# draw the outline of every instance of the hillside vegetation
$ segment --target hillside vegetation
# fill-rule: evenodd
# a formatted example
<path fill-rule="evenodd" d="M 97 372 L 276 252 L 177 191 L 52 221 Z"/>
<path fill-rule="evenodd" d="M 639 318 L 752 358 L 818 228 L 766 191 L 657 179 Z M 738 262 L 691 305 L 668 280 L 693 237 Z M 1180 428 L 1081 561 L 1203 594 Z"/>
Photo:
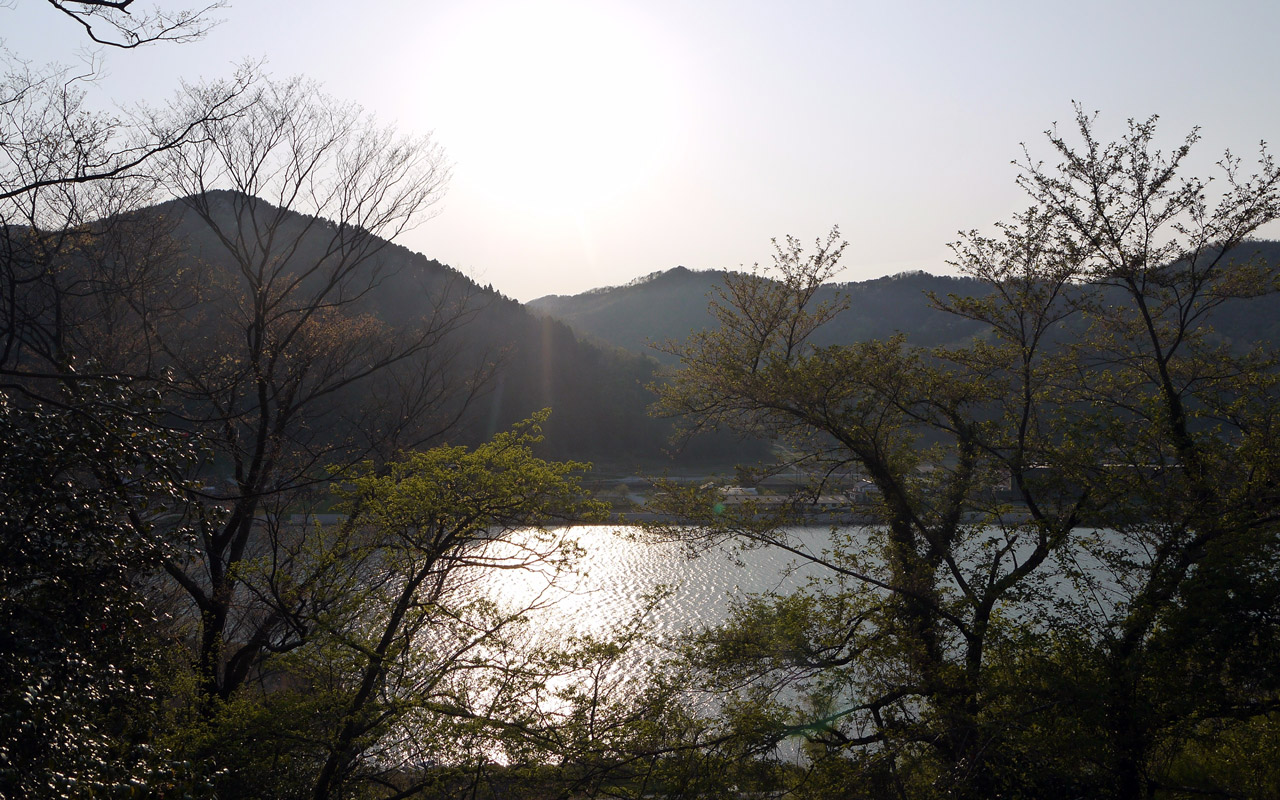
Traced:
<path fill-rule="evenodd" d="M 716 325 L 707 305 L 724 286 L 725 270 L 694 270 L 680 266 L 655 273 L 623 286 L 600 288 L 572 296 L 548 295 L 528 302 L 531 311 L 563 322 L 583 336 L 638 353 L 646 353 L 669 365 L 677 359 L 651 345 L 666 342 L 682 343 L 693 333 Z M 845 299 L 848 307 L 813 334 L 812 343 L 821 346 L 884 339 L 902 333 L 913 344 L 926 347 L 962 344 L 986 330 L 982 324 L 942 311 L 930 298 L 987 296 L 991 287 L 973 278 L 913 272 L 854 282 L 832 282 L 822 285 L 813 299 L 814 304 Z M 1280 301 L 1273 294 L 1257 298 L 1234 299 L 1214 314 L 1212 321 L 1219 335 L 1238 344 L 1280 341 Z M 1280 242 L 1260 241 L 1244 244 L 1234 259 L 1260 258 L 1272 264 L 1280 260 Z"/>
<path fill-rule="evenodd" d="M 370 270 L 378 276 L 344 313 L 370 316 L 393 328 L 407 329 L 438 312 L 458 317 L 436 353 L 447 357 L 432 367 L 451 371 L 450 381 L 467 387 L 455 396 L 422 411 L 436 418 L 420 422 L 438 431 L 428 437 L 473 445 L 545 408 L 552 409 L 538 451 L 549 458 L 594 460 L 610 467 L 630 471 L 707 464 L 723 465 L 760 456 L 762 449 L 727 436 L 695 442 L 684 448 L 671 447 L 672 424 L 648 415 L 656 364 L 650 357 L 600 340 L 587 341 L 562 321 L 535 313 L 491 288 L 482 287 L 457 270 L 395 244 L 380 241 Z M 176 246 L 174 270 L 187 271 L 198 265 L 210 281 L 234 273 L 237 267 L 212 230 L 179 200 L 134 212 L 129 219 L 131 225 L 168 231 Z M 277 238 L 293 247 L 291 258 L 305 265 L 322 259 L 327 242 L 323 225 L 312 231 L 305 216 L 285 211 Z M 209 294 L 187 313 L 210 331 L 233 312 L 231 295 Z M 229 192 L 212 192 L 214 212 L 228 225 L 233 206 L 249 199 Z M 336 393 L 331 411 L 335 418 L 347 417 L 343 406 L 357 408 L 368 403 L 360 391 Z M 277 209 L 258 199 L 262 213 L 278 213 Z"/>

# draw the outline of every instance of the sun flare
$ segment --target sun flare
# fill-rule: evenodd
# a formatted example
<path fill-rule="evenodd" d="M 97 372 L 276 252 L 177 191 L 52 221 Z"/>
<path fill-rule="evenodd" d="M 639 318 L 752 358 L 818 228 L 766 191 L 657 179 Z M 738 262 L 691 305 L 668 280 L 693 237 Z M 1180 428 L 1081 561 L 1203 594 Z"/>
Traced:
<path fill-rule="evenodd" d="M 577 212 L 638 186 L 672 146 L 678 117 L 675 83 L 653 40 L 646 40 L 643 29 L 602 5 L 558 1 L 554 3 L 509 3 L 462 21 L 449 61 L 455 80 L 445 98 L 454 107 L 448 116 L 461 120 L 453 130 L 444 132 L 459 175 L 500 201 L 550 211 Z"/>

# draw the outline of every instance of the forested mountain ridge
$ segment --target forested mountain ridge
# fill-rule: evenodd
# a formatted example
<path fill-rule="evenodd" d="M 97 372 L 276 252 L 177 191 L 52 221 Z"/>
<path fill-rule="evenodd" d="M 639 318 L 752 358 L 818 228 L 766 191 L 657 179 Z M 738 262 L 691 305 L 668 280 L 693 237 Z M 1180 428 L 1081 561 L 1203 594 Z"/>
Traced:
<path fill-rule="evenodd" d="M 341 351 L 345 369 L 415 335 L 427 335 L 431 343 L 413 360 L 375 377 L 324 390 L 309 412 L 316 448 L 330 447 L 338 437 L 367 436 L 371 407 L 398 392 L 418 391 L 417 405 L 407 410 L 380 409 L 382 414 L 418 414 L 423 438 L 388 439 L 386 447 L 414 447 L 443 442 L 475 445 L 546 407 L 552 409 L 539 450 L 545 457 L 600 462 L 619 470 L 660 469 L 672 464 L 671 423 L 648 415 L 657 364 L 650 358 L 605 344 L 582 341 L 565 323 L 536 314 L 490 287 L 482 287 L 456 269 L 350 226 L 351 230 L 235 192 L 214 189 L 197 199 L 176 199 L 94 223 L 94 240 L 77 259 L 83 296 L 66 316 L 67 348 L 119 375 L 149 374 L 183 360 L 192 380 L 202 382 L 211 369 L 224 367 L 266 302 L 277 323 L 314 313 L 309 350 L 281 354 L 310 364 L 313 373 L 339 369 L 332 357 Z M 761 453 L 726 436 L 673 452 L 677 462 L 729 463 Z M 358 273 L 333 277 L 344 248 L 369 252 Z M 9 227 L 5 236 L 12 259 L 37 258 L 36 253 L 21 254 L 22 228 Z M 277 252 L 262 252 L 268 240 Z M 132 290 L 147 297 L 125 297 Z"/>
<path fill-rule="evenodd" d="M 692 332 L 714 325 L 707 304 L 724 285 L 725 270 L 694 270 L 681 266 L 654 273 L 622 286 L 599 288 L 575 295 L 550 295 L 531 300 L 527 305 L 532 311 L 564 322 L 581 335 L 671 363 L 672 358 L 650 346 L 665 341 L 682 341 Z M 960 344 L 983 331 L 981 325 L 934 308 L 929 296 L 974 296 L 988 293 L 989 286 L 972 278 L 910 272 L 863 281 L 826 284 L 813 300 L 818 303 L 847 298 L 848 308 L 815 333 L 811 341 L 817 345 L 840 344 L 886 338 L 902 332 L 912 344 L 923 346 Z M 1212 316 L 1217 335 L 1244 346 L 1254 342 L 1280 342 L 1280 298 L 1273 294 L 1253 299 L 1234 299 Z M 1236 258 L 1260 258 L 1269 263 L 1280 263 L 1280 241 L 1258 241 L 1242 246 Z"/>
<path fill-rule="evenodd" d="M 601 461 L 623 470 L 669 464 L 670 423 L 648 414 L 659 362 L 674 360 L 649 344 L 680 340 L 714 323 L 706 306 L 729 273 L 675 268 L 622 285 L 571 296 L 547 296 L 523 305 L 441 263 L 388 241 L 376 240 L 367 269 L 373 278 L 343 298 L 344 314 L 368 317 L 391 329 L 403 329 L 432 314 L 453 316 L 454 327 L 434 346 L 432 367 L 458 384 L 470 382 L 465 392 L 444 398 L 426 411 L 439 416 L 441 436 L 429 440 L 475 444 L 544 408 L 552 408 L 542 452 L 552 458 Z M 902 332 L 914 346 L 960 344 L 983 332 L 979 324 L 936 309 L 929 297 L 966 296 L 988 291 L 980 281 L 916 272 L 858 282 L 825 284 L 815 301 L 847 301 L 847 308 L 812 336 L 812 344 L 823 345 L 882 339 Z M 245 299 L 222 286 L 245 265 L 237 264 L 212 227 L 192 211 L 188 200 L 177 199 L 130 213 L 129 225 L 171 239 L 176 273 L 202 272 L 201 300 L 182 312 L 194 333 L 242 312 Z M 1280 341 L 1280 298 L 1234 299 L 1212 316 L 1217 336 L 1242 346 Z M 257 214 L 279 215 L 277 240 L 290 243 L 290 259 L 297 265 L 323 264 L 334 224 L 258 201 Z M 681 461 L 723 464 L 761 458 L 763 449 L 726 438 L 697 437 L 678 453 Z M 360 392 L 387 391 L 393 383 L 333 393 L 325 419 L 344 417 L 365 403 Z M 213 190 L 205 195 L 212 213 L 224 218 L 222 235 L 235 228 L 229 217 L 247 196 Z M 1280 242 L 1251 242 L 1239 255 L 1280 262 Z M 118 351 L 114 358 L 142 358 L 124 345 L 110 345 L 100 332 L 84 329 L 81 338 Z M 84 256 L 119 260 L 139 257 L 134 243 L 113 255 Z M 136 365 L 120 364 L 121 371 L 130 372 Z"/>
<path fill-rule="evenodd" d="M 648 345 L 669 340 L 681 341 L 690 333 L 713 325 L 707 303 L 724 284 L 725 270 L 694 271 L 682 266 L 644 278 L 624 286 L 599 289 L 572 296 L 547 296 L 530 301 L 528 307 L 539 313 L 563 321 L 578 332 L 632 351 L 649 353 L 662 360 L 670 359 Z M 983 290 L 979 281 L 920 273 L 907 273 L 855 283 L 836 283 L 825 286 L 814 300 L 820 303 L 847 296 L 850 307 L 817 332 L 812 341 L 819 345 L 884 338 L 906 331 L 914 343 L 933 345 L 965 340 L 978 332 L 978 326 L 930 307 L 927 293 L 969 295 Z"/>
<path fill-rule="evenodd" d="M 371 267 L 378 279 L 352 304 L 359 313 L 372 315 L 392 326 L 407 326 L 431 314 L 456 316 L 458 325 L 441 344 L 459 377 L 482 369 L 484 374 L 465 378 L 477 383 L 465 409 L 446 439 L 474 445 L 547 407 L 553 412 L 543 427 L 546 439 L 540 449 L 547 457 L 605 462 L 617 468 L 659 467 L 672 461 L 667 446 L 673 429 L 669 421 L 652 418 L 646 411 L 654 396 L 647 388 L 656 375 L 653 360 L 616 347 L 583 341 L 565 323 L 536 314 L 491 287 L 482 287 L 454 268 L 394 243 L 380 241 Z M 202 221 L 185 211 L 180 199 L 139 213 L 155 213 L 172 221 L 174 236 L 184 243 L 190 256 L 225 270 L 235 269 Z M 680 461 L 727 461 L 758 456 L 758 448 L 747 447 L 726 436 L 700 442 L 673 454 Z M 302 234 L 298 246 L 303 264 L 324 259 L 323 238 L 305 233 L 309 219 L 286 211 L 292 235 Z M 244 200 L 227 191 L 224 201 Z M 359 397 L 345 399 L 359 404 Z"/>

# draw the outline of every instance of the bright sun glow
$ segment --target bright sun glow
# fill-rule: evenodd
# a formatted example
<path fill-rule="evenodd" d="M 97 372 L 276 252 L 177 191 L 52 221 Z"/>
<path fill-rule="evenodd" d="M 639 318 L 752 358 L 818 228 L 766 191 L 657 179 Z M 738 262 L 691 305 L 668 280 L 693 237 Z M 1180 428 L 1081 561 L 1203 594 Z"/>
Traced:
<path fill-rule="evenodd" d="M 477 11 L 459 23 L 448 59 L 451 82 L 443 101 L 450 105 L 446 118 L 460 120 L 451 129 L 440 131 L 456 164 L 456 174 L 500 201 L 543 211 L 578 213 L 640 185 L 675 140 L 675 80 L 657 47 L 658 37 L 646 37 L 642 27 L 610 10 L 610 5 L 569 2 L 512 3 Z"/>

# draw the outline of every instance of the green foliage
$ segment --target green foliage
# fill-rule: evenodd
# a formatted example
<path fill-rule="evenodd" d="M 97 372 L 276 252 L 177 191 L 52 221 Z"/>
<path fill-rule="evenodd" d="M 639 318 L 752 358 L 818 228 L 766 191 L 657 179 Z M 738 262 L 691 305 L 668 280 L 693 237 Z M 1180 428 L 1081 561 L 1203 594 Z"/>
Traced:
<path fill-rule="evenodd" d="M 0 394 L 0 497 L 0 716 L 0 794 L 9 797 L 131 796 L 141 792 L 196 791 L 199 771 L 176 761 L 156 744 L 158 709 L 167 696 L 172 654 L 153 598 L 148 591 L 163 560 L 185 552 L 185 543 L 173 526 L 180 487 L 173 477 L 189 453 L 181 439 L 155 423 L 156 398 L 138 397 L 126 390 L 88 383 L 61 404 L 20 405 Z"/>
<path fill-rule="evenodd" d="M 586 464 L 548 462 L 532 455 L 546 412 L 478 447 L 442 446 L 411 454 L 377 469 L 371 464 L 352 473 L 335 489 L 347 522 L 314 535 L 312 559 L 327 560 L 325 605 L 309 614 L 308 644 L 264 663 L 275 687 L 220 705 L 200 747 L 227 769 L 220 788 L 240 796 L 345 796 L 386 785 L 459 787 L 469 773 L 491 775 L 490 764 L 539 764 L 562 749 L 554 742 L 581 721 L 552 711 L 556 683 L 619 655 L 602 644 L 577 652 L 533 639 L 524 619 L 548 588 L 516 608 L 486 598 L 477 588 L 501 574 L 526 573 L 537 584 L 549 587 L 574 564 L 578 551 L 572 539 L 550 524 L 599 519 L 607 508 L 585 494 L 576 475 Z M 606 718 L 605 699 L 593 697 L 594 713 Z M 574 704 L 585 699 L 562 693 L 556 704 Z"/>
<path fill-rule="evenodd" d="M 1178 751 L 1167 756 L 1169 766 L 1166 781 L 1171 794 L 1221 793 L 1230 796 L 1262 798 L 1280 796 L 1280 730 L 1275 712 L 1239 720 L 1217 720 L 1204 724 L 1189 737 Z"/>
<path fill-rule="evenodd" d="M 578 462 L 548 462 L 534 456 L 531 448 L 541 437 L 541 426 L 551 414 L 546 410 L 508 432 L 502 432 L 473 450 L 458 446 L 444 446 L 413 453 L 379 471 L 367 466 L 336 489 L 344 509 L 391 533 L 412 537 L 405 545 L 433 552 L 458 549 L 487 538 L 485 532 L 491 527 L 535 526 L 553 522 L 596 518 L 605 512 L 603 505 L 586 498 L 574 474 L 590 467 Z"/>
<path fill-rule="evenodd" d="M 774 708 L 769 725 L 733 712 L 743 736 L 768 744 L 798 732 L 817 774 L 876 768 L 905 796 L 1149 796 L 1175 779 L 1204 791 L 1225 787 L 1177 775 L 1205 731 L 1268 712 L 1277 697 L 1275 653 L 1277 552 L 1275 412 L 1280 372 L 1274 349 L 1231 347 L 1209 324 L 1229 301 L 1265 296 L 1277 289 L 1277 267 L 1232 256 L 1256 227 L 1280 215 L 1280 173 L 1264 150 L 1257 175 L 1245 178 L 1228 154 L 1220 203 L 1210 206 L 1205 182 L 1177 175 L 1195 135 L 1168 156 L 1154 148 L 1154 120 L 1137 123 L 1114 145 L 1095 141 L 1090 116 L 1078 115 L 1079 147 L 1054 131 L 1048 137 L 1063 163 L 1053 171 L 1028 158 L 1020 181 L 1033 206 L 988 237 L 972 232 L 954 246 L 957 266 L 989 288 L 976 296 L 933 298 L 940 309 L 980 324 L 987 332 L 968 344 L 925 350 L 898 339 L 824 346 L 813 336 L 841 307 L 814 302 L 843 248 L 835 232 L 807 256 L 791 241 L 776 250 L 774 276 L 730 275 L 710 309 L 720 326 L 670 348 L 685 366 L 662 391 L 659 412 L 690 417 L 694 429 L 722 427 L 781 440 L 815 478 L 810 497 L 851 471 L 872 483 L 879 497 L 856 512 L 875 525 L 819 554 L 795 546 L 784 526 L 804 522 L 802 498 L 793 506 L 717 503 L 707 492 L 667 487 L 664 505 L 693 527 L 655 526 L 655 533 L 697 546 L 726 539 L 786 549 L 825 576 L 797 595 L 755 598 L 696 643 L 692 663 L 714 684 L 733 686 L 731 711 L 747 701 Z"/>

